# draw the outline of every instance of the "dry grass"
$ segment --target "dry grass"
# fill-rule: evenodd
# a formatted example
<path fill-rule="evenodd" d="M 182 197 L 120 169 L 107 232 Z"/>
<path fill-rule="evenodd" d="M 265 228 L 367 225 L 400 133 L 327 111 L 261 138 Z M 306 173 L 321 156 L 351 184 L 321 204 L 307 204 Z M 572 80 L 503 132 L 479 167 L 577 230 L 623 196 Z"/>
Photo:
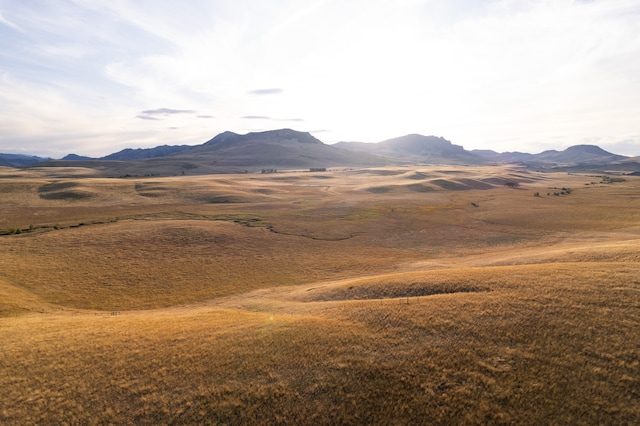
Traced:
<path fill-rule="evenodd" d="M 607 185 L 591 185 L 589 176 L 535 173 L 505 168 L 441 168 L 427 167 L 307 173 L 131 179 L 84 178 L 85 169 L 66 179 L 45 170 L 0 172 L 0 190 L 9 195 L 0 208 L 0 230 L 20 228 L 24 233 L 0 236 L 0 420 L 5 424 L 513 424 L 636 424 L 640 422 L 640 291 L 638 179 Z M 546 196 L 552 187 L 575 189 L 567 196 Z M 519 181 L 520 189 L 504 188 L 505 181 Z"/>
<path fill-rule="evenodd" d="M 348 255 L 341 253 L 338 242 L 317 240 L 298 236 L 275 234 L 262 227 L 250 227 L 224 220 L 133 220 L 40 233 L 11 236 L 11 248 L 0 260 L 3 277 L 51 303 L 72 308 L 112 310 L 146 309 L 179 305 L 248 291 L 256 288 L 296 284 L 366 271 L 375 266 L 385 268 L 389 258 L 401 259 L 400 255 L 391 250 L 372 249 L 364 259 L 355 251 Z"/>

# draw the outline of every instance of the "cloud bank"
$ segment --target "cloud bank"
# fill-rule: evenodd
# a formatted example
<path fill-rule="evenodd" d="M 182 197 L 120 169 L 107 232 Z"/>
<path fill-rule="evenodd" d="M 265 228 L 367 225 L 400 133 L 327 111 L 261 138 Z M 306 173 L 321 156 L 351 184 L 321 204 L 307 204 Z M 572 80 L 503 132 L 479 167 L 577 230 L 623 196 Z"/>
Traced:
<path fill-rule="evenodd" d="M 575 0 L 472 0 L 372 2 L 368 0 L 300 2 L 217 2 L 194 0 L 185 5 L 171 2 L 86 0 L 34 1 L 26 2 L 0 2 L 0 138 L 3 150 L 56 157 L 72 152 L 98 157 L 116 151 L 125 140 L 132 147 L 149 147 L 168 143 L 198 144 L 225 130 L 243 133 L 258 119 L 268 129 L 279 128 L 283 121 L 304 121 L 306 129 L 325 129 L 323 140 L 330 143 L 342 140 L 374 142 L 409 133 L 438 134 L 468 148 L 537 152 L 598 140 L 605 149 L 640 155 L 640 140 L 637 123 L 640 110 L 640 34 L 637 23 L 640 7 L 638 0 L 579 1 Z M 150 105 L 189 106 L 185 109 L 164 107 L 149 109 Z M 180 130 L 167 133 L 167 125 Z"/>

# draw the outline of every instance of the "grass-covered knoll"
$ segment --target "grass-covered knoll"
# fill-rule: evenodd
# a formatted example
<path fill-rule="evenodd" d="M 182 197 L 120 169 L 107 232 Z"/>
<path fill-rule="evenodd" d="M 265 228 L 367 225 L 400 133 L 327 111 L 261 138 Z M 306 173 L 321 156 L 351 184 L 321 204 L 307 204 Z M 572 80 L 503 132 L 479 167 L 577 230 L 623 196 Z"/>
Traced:
<path fill-rule="evenodd" d="M 300 295 L 297 300 L 304 301 L 366 300 L 376 300 L 406 298 L 406 303 L 420 303 L 420 296 L 430 296 L 442 294 L 462 293 L 490 291 L 489 282 L 479 279 L 475 275 L 464 270 L 437 270 L 425 272 L 419 272 L 397 273 L 353 279 L 337 285 L 328 285 L 310 288 Z"/>
<path fill-rule="evenodd" d="M 640 226 L 640 180 L 631 176 L 612 184 L 592 184 L 593 176 L 544 173 L 500 167 L 423 167 L 160 178 L 90 179 L 83 169 L 66 178 L 49 170 L 0 170 L 0 234 L 0 402 L 0 423 L 5 424 L 626 424 L 640 424 Z M 90 198 L 56 196 L 71 191 L 91 193 Z M 552 194 L 559 188 L 573 188 L 560 197 Z"/>
<path fill-rule="evenodd" d="M 637 338 L 640 307 L 635 280 L 640 270 L 619 265 L 561 264 L 458 272 L 458 280 L 485 281 L 491 292 L 444 294 L 412 299 L 311 303 L 264 299 L 261 311 L 251 297 L 220 301 L 221 305 L 159 311 L 19 317 L 2 320 L 0 331 L 4 348 L 0 358 L 8 374 L 1 378 L 0 397 L 15 402 L 0 413 L 6 423 L 43 422 L 183 423 L 288 424 L 384 423 L 390 420 L 400 423 L 491 423 L 634 424 L 640 417 Z M 238 303 L 251 304 L 253 310 L 224 307 Z"/>

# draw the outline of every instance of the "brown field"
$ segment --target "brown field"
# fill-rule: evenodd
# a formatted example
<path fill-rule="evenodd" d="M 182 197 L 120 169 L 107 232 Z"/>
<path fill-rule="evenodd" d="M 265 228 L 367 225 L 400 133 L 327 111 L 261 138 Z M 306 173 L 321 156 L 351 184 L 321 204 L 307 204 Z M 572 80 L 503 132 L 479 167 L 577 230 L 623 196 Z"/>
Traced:
<path fill-rule="evenodd" d="M 594 175 L 538 172 L 514 167 L 419 166 L 414 167 L 180 177 L 104 178 L 87 169 L 0 169 L 0 424 L 640 424 L 640 177 L 627 176 L 610 184 Z"/>

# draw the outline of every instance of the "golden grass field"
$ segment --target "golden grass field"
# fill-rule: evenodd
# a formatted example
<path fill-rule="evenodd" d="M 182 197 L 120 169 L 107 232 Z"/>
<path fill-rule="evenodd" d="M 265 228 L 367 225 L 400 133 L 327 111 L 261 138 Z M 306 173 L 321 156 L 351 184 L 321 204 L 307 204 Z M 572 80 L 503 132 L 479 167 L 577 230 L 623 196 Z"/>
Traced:
<path fill-rule="evenodd" d="M 546 173 L 512 167 L 415 166 L 411 167 L 258 174 L 128 178 L 91 177 L 91 169 L 0 169 L 0 424 L 59 424 L 640 424 L 640 177 L 626 176 L 613 184 L 588 174 Z M 518 182 L 518 188 L 505 187 L 505 182 Z"/>

